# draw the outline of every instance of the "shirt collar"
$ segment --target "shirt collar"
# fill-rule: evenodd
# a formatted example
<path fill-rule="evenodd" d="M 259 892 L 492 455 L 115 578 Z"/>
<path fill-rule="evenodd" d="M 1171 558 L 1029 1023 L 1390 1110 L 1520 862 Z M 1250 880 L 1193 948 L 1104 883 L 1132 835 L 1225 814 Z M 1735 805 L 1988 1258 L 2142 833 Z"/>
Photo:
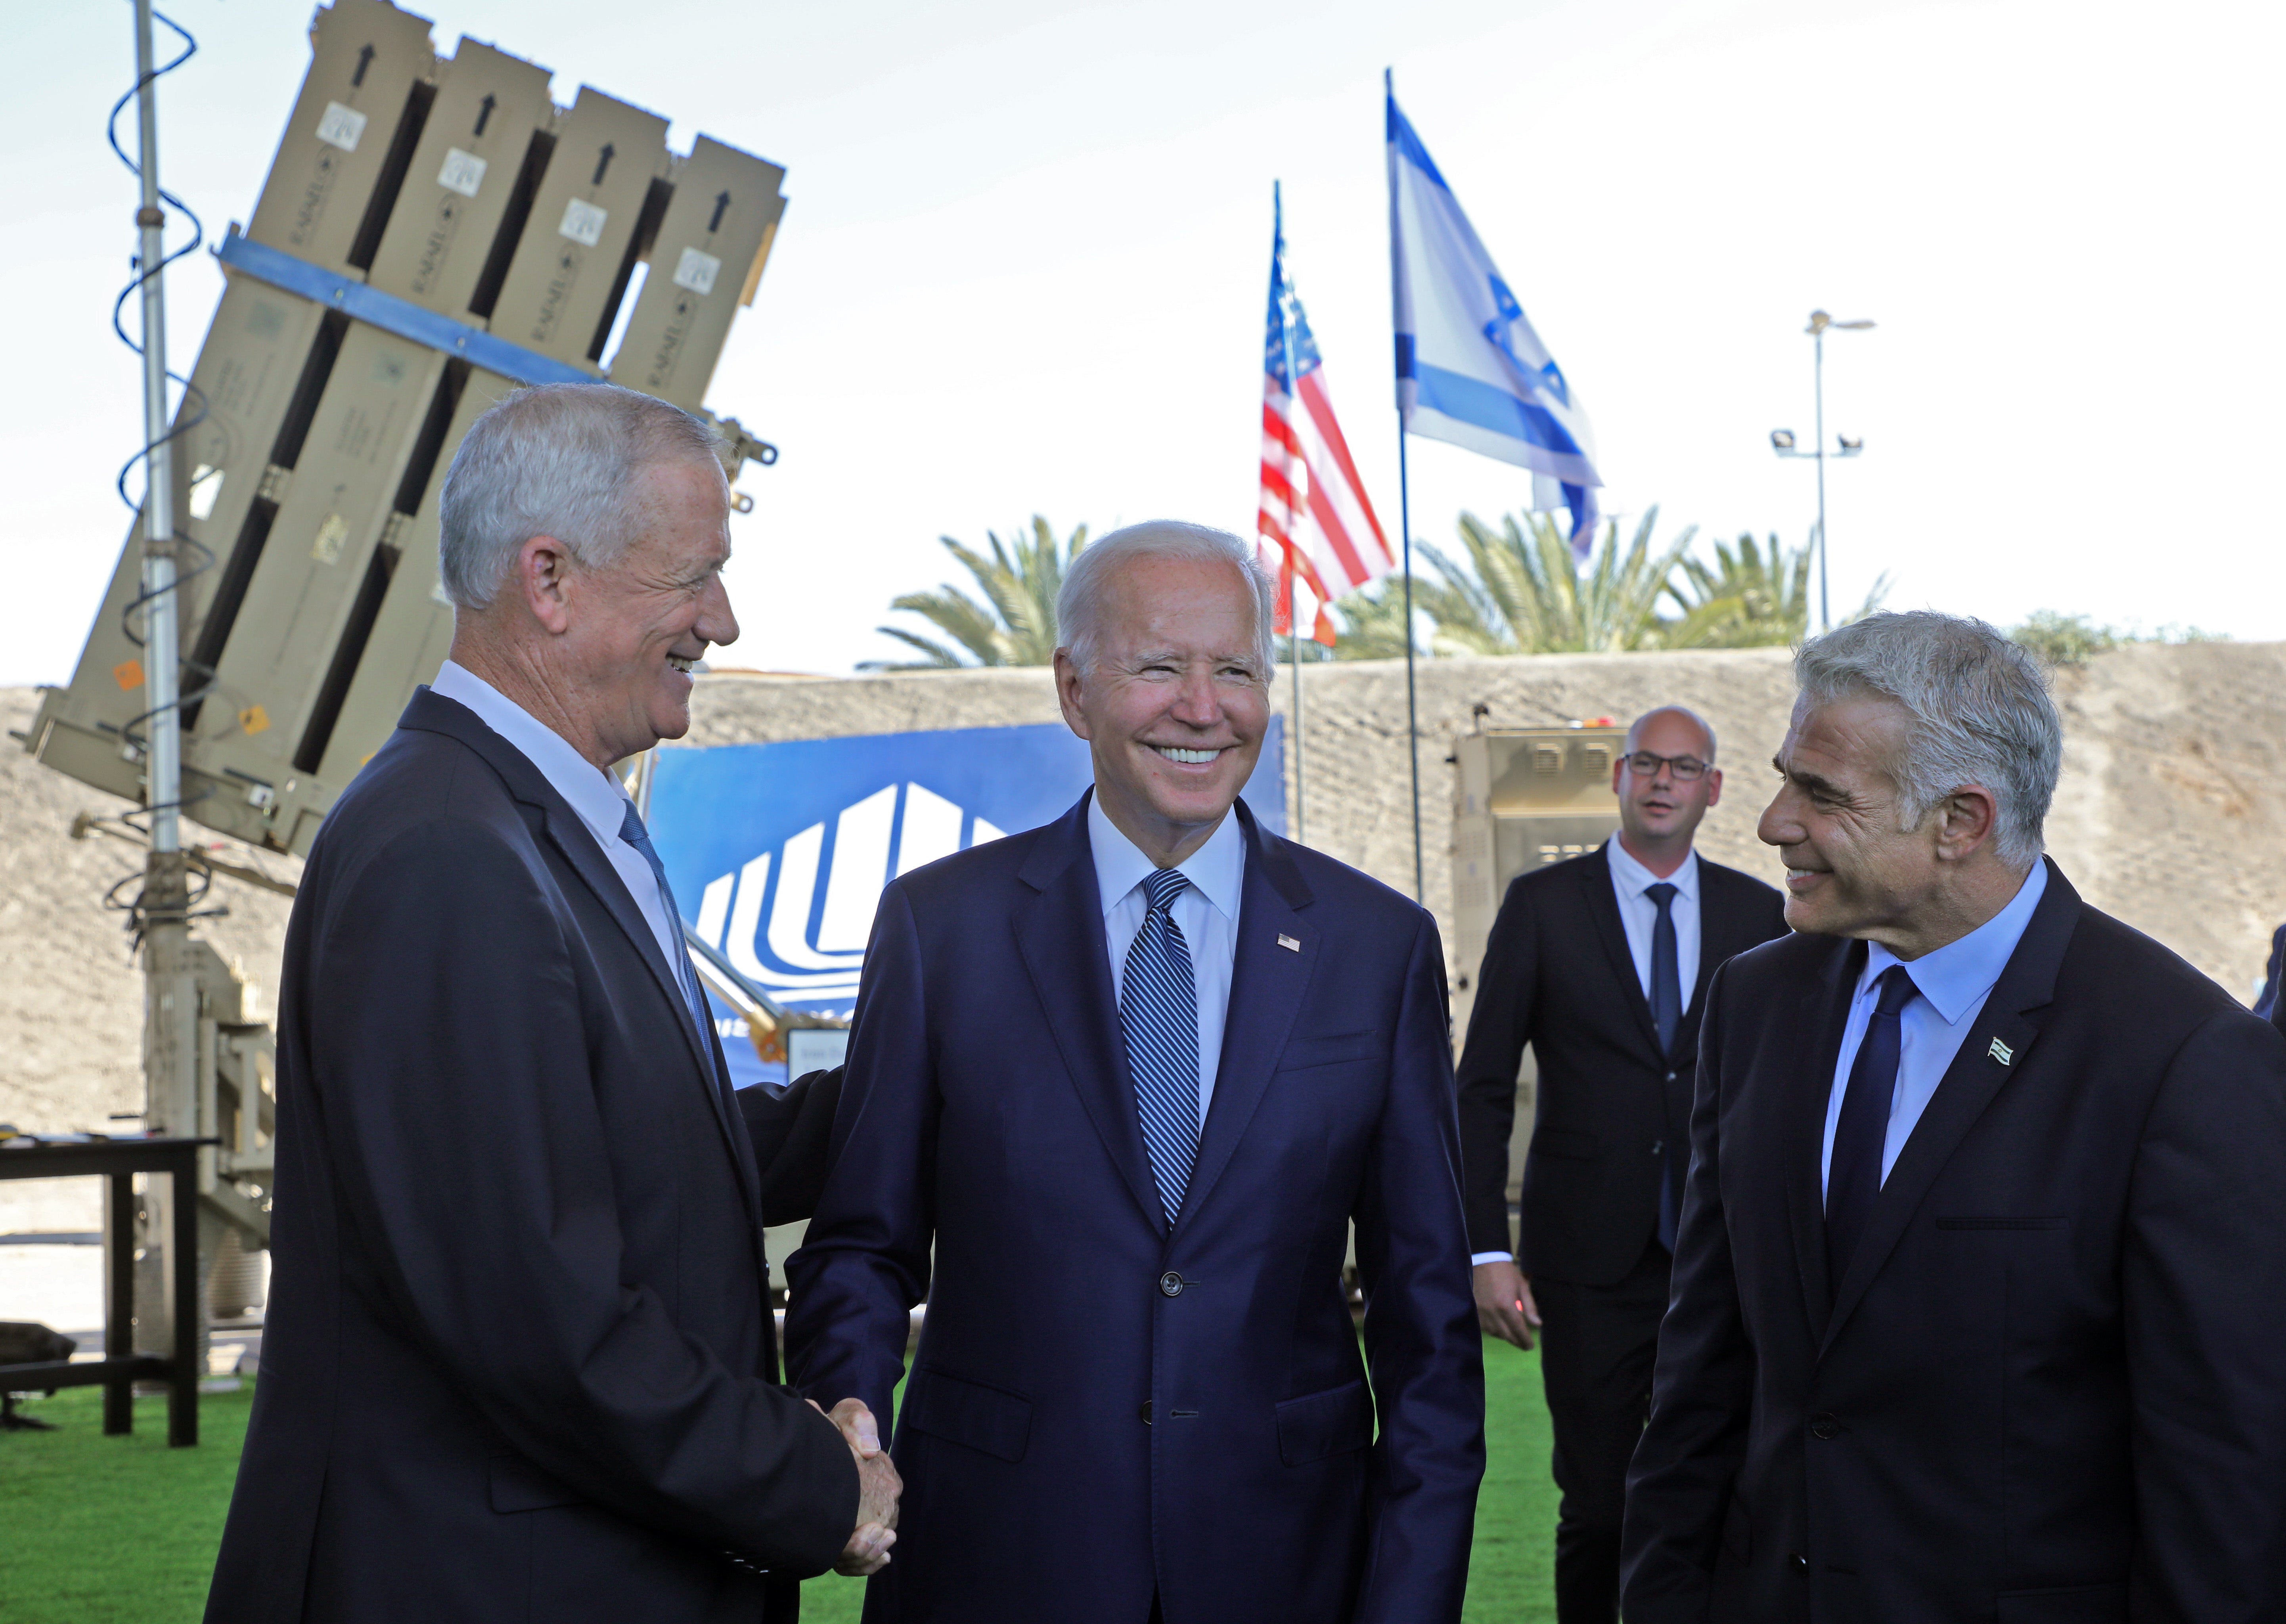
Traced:
<path fill-rule="evenodd" d="M 1176 867 L 1226 920 L 1237 920 L 1246 859 L 1243 832 L 1234 811 L 1228 812 L 1205 842 Z M 1106 915 L 1156 870 L 1157 865 L 1111 822 L 1101 808 L 1100 796 L 1090 796 L 1088 816 L 1090 843 L 1098 877 L 1101 905 Z"/>
<path fill-rule="evenodd" d="M 2046 863 L 2038 860 L 2014 898 L 2000 911 L 1967 935 L 1909 962 L 1902 959 L 1883 944 L 1872 943 L 1857 989 L 1862 996 L 1878 976 L 1892 966 L 1904 965 L 1918 991 L 1950 1026 L 1957 1026 L 1969 1009 L 1983 999 L 1996 984 L 2030 921 L 2046 886 Z"/>
<path fill-rule="evenodd" d="M 524 754 L 567 802 L 608 854 L 619 840 L 630 799 L 614 777 L 588 762 L 564 738 L 482 678 L 447 659 L 430 685 L 431 690 L 469 709 L 489 728 Z"/>
<path fill-rule="evenodd" d="M 1673 884 L 1680 896 L 1695 903 L 1699 897 L 1699 859 L 1692 849 L 1675 872 L 1661 879 L 1627 851 L 1616 833 L 1605 842 L 1604 850 L 1616 883 L 1623 894 L 1631 900 L 1640 896 L 1651 885 L 1660 883 Z"/>

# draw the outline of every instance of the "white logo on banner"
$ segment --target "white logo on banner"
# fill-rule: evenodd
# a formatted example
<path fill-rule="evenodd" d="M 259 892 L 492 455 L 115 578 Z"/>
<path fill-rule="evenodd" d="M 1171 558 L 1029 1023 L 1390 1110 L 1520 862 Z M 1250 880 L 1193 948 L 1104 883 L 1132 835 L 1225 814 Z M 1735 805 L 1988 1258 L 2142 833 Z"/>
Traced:
<path fill-rule="evenodd" d="M 705 886 L 696 926 L 699 936 L 722 952 L 740 973 L 768 990 L 805 1001 L 854 997 L 879 897 L 890 879 L 965 847 L 1002 838 L 1004 832 L 977 816 L 966 843 L 961 840 L 966 814 L 961 807 L 915 784 L 907 783 L 901 817 L 895 784 L 841 810 L 836 822 L 834 852 L 817 928 L 810 933 L 824 839 L 823 821 Z"/>

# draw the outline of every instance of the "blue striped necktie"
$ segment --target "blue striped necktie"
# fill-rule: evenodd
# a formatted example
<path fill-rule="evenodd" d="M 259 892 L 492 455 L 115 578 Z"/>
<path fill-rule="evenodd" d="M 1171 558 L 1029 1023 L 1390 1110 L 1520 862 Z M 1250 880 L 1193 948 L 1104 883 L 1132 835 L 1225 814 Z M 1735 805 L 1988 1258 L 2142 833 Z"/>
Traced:
<path fill-rule="evenodd" d="M 1198 1016 L 1194 966 L 1186 942 L 1170 910 L 1190 883 L 1178 870 L 1159 870 L 1143 883 L 1149 910 L 1127 953 L 1121 986 L 1121 1017 L 1130 1072 L 1136 1090 L 1141 1129 L 1167 1222 L 1171 1226 L 1181 1207 L 1200 1139 Z"/>

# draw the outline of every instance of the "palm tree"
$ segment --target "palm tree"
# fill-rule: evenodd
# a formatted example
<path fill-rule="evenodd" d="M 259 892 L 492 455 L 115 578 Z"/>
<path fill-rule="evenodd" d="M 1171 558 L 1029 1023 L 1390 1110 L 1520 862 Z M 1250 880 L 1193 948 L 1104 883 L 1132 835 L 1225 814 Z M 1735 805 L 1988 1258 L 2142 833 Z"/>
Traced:
<path fill-rule="evenodd" d="M 1425 543 L 1418 546 L 1442 579 L 1432 583 L 1415 579 L 1415 601 L 1437 624 L 1431 647 L 1439 653 L 1490 655 L 1569 651 L 1619 651 L 1666 646 L 1665 626 L 1656 612 L 1660 595 L 1696 532 L 1690 528 L 1655 552 L 1651 543 L 1659 509 L 1648 509 L 1624 548 L 1614 519 L 1583 568 L 1575 565 L 1568 539 L 1549 515 L 1505 516 L 1497 530 L 1465 512 L 1457 525 L 1468 559 L 1463 563 Z"/>
<path fill-rule="evenodd" d="M 1085 546 L 1088 528 L 1083 524 L 1060 546 L 1046 518 L 1035 515 L 1029 540 L 1019 532 L 1008 543 L 989 532 L 989 557 L 949 536 L 941 542 L 968 571 L 983 595 L 983 603 L 952 585 L 896 597 L 891 608 L 920 615 L 950 638 L 956 647 L 897 627 L 883 626 L 877 629 L 919 651 L 923 658 L 903 662 L 879 660 L 862 662 L 860 670 L 903 670 L 1050 665 L 1058 644 L 1055 603 L 1069 564 Z"/>
<path fill-rule="evenodd" d="M 1666 589 L 1683 615 L 1668 624 L 1667 646 L 1678 648 L 1737 648 L 1791 645 L 1807 636 L 1809 615 L 1807 589 L 1815 547 L 1814 538 L 1796 549 L 1785 549 L 1773 534 L 1763 549 L 1750 534 L 1741 534 L 1735 545 L 1715 541 L 1714 565 L 1689 556 L 1679 561 L 1677 579 L 1671 579 Z M 1890 579 L 1885 572 L 1875 583 L 1860 608 L 1844 617 L 1844 624 L 1873 612 L 1886 595 Z"/>
<path fill-rule="evenodd" d="M 1809 619 L 1807 588 L 1814 549 L 1809 543 L 1788 552 L 1773 534 L 1765 551 L 1751 534 L 1742 533 L 1735 543 L 1714 542 L 1714 564 L 1688 556 L 1679 562 L 1678 579 L 1670 579 L 1666 590 L 1682 613 L 1667 635 L 1673 647 L 1734 648 L 1792 644 L 1805 636 Z"/>

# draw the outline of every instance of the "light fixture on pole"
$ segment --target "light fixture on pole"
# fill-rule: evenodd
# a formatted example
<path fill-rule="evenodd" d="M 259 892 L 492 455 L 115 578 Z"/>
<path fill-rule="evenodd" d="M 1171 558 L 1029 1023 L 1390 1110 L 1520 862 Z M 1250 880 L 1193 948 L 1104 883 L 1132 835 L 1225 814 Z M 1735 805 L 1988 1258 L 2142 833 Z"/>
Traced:
<path fill-rule="evenodd" d="M 1817 540 L 1819 587 L 1820 631 L 1831 630 L 1829 572 L 1827 561 L 1825 468 L 1827 454 L 1823 430 L 1822 371 L 1824 335 L 1827 329 L 1865 330 L 1876 326 L 1872 320 L 1836 321 L 1824 310 L 1813 310 L 1806 331 L 1814 338 L 1815 449 L 1799 450 L 1792 430 L 1774 430 L 1770 436 L 1773 450 L 1781 457 L 1814 459 L 1817 465 Z M 1842 459 L 1863 454 L 1863 437 L 1837 436 L 1839 448 L 1833 454 Z"/>

